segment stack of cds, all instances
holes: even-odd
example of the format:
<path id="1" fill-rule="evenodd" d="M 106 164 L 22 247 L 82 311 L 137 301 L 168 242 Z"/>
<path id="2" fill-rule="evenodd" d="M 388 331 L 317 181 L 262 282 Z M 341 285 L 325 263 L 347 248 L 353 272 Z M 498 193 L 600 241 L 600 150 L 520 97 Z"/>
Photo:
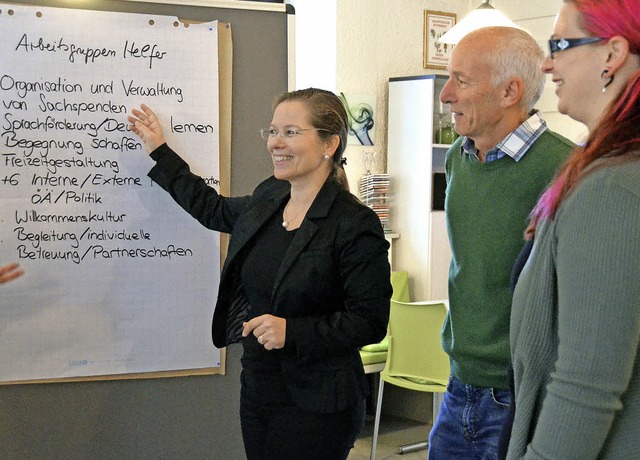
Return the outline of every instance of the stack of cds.
<path id="1" fill-rule="evenodd" d="M 385 233 L 391 233 L 391 229 L 389 225 L 389 174 L 369 174 L 362 177 L 359 181 L 358 191 L 361 201 L 375 211 L 381 221 Z"/>

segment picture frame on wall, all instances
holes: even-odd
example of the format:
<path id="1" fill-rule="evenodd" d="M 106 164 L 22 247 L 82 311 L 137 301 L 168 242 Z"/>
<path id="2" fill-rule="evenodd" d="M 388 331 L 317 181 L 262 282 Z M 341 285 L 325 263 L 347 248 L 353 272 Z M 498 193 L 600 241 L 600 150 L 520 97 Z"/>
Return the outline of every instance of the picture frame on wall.
<path id="1" fill-rule="evenodd" d="M 451 52 L 455 45 L 439 42 L 439 38 L 446 32 L 456 24 L 456 14 L 447 12 L 424 10 L 424 49 L 423 64 L 424 68 L 446 70 Z"/>

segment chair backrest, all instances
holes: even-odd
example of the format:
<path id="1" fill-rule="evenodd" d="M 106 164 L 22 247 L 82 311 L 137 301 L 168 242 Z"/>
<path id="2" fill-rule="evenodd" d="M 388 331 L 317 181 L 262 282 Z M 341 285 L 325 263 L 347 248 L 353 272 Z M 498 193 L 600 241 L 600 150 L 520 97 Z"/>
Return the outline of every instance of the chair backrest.
<path id="1" fill-rule="evenodd" d="M 409 302 L 410 298 L 409 281 L 408 272 L 404 271 L 391 271 L 391 283 L 393 290 L 392 299 L 397 300 L 403 302 Z"/>
<path id="2" fill-rule="evenodd" d="M 448 381 L 450 370 L 448 355 L 443 351 L 441 343 L 441 332 L 448 307 L 447 300 L 439 301 L 404 302 L 391 300 L 391 305 L 389 323 L 389 346 L 386 365 L 384 372 L 392 376 L 421 380 L 446 385 Z"/>
<path id="3" fill-rule="evenodd" d="M 379 343 L 363 346 L 360 350 L 361 358 L 365 367 L 365 373 L 378 372 L 383 369 L 386 362 L 388 345 L 388 337 L 386 336 Z M 391 283 L 393 290 L 392 299 L 405 302 L 409 302 L 410 298 L 408 272 L 404 271 L 391 271 Z M 370 367 L 374 364 L 381 364 L 378 366 Z"/>

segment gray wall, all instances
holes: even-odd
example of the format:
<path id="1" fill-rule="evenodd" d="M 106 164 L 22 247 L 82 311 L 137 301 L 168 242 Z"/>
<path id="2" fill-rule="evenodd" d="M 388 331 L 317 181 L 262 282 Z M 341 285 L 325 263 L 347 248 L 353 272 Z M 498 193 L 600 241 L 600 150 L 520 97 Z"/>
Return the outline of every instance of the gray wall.
<path id="1" fill-rule="evenodd" d="M 241 348 L 236 344 L 227 349 L 226 375 L 218 375 L 151 379 L 0 386 L 0 459 L 244 459 L 238 415 L 239 381 Z M 116 0 L 96 0 L 72 3 L 64 0 L 36 1 L 15 0 L 7 3 L 19 3 L 173 15 L 181 18 L 207 21 L 216 19 L 232 24 L 233 67 L 231 194 L 249 194 L 257 183 L 272 173 L 272 167 L 263 142 L 257 133 L 260 128 L 268 125 L 271 119 L 271 104 L 274 97 L 287 89 L 287 22 L 293 11 L 286 13 L 226 8 L 212 8 L 141 3 Z"/>
<path id="2" fill-rule="evenodd" d="M 38 384 L 5 386 L 0 389 L 0 458 L 5 459 L 191 459 L 244 459 L 238 414 L 240 359 L 241 347 L 235 344 L 227 349 L 227 375 L 217 375 L 136 380 Z"/>

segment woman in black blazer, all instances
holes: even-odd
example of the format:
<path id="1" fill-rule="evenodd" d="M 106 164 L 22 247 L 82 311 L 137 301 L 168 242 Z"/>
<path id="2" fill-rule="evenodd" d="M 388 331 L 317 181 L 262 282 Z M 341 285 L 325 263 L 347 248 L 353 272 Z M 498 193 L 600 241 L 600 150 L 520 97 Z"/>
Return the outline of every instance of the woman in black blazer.
<path id="1" fill-rule="evenodd" d="M 260 184 L 249 197 L 224 198 L 191 172 L 188 165 L 166 145 L 163 131 L 154 112 L 144 105 L 129 117 L 132 131 L 139 135 L 156 164 L 148 175 L 207 228 L 232 234 L 222 272 L 212 328 L 213 343 L 220 348 L 239 341 L 244 346 L 240 414 L 246 455 L 250 459 L 345 459 L 364 423 L 367 383 L 358 351 L 361 346 L 380 341 L 386 334 L 391 290 L 386 241 L 378 216 L 349 193 L 341 160 L 347 137 L 347 116 L 340 99 L 330 92 L 313 88 L 286 93 L 277 98 L 270 128 L 261 131 L 274 165 L 274 175 Z"/>

